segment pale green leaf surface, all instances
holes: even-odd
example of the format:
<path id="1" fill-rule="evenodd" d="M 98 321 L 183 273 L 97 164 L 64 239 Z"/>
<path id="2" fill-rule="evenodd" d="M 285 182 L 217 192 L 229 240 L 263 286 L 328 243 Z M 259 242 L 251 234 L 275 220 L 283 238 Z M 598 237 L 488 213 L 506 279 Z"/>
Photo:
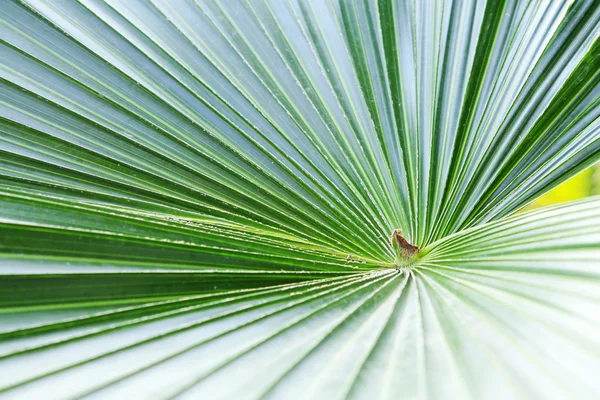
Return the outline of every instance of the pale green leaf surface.
<path id="1" fill-rule="evenodd" d="M 600 1 L 560 1 L 258 0 L 5 0 L 0 8 L 0 396 L 23 398 L 262 398 L 598 398 L 600 391 L 600 199 L 595 198 L 515 215 L 517 210 L 600 159 Z M 389 239 L 395 229 L 422 251 L 408 262 L 398 263 Z"/>
<path id="2" fill-rule="evenodd" d="M 293 272 L 255 271 L 264 286 L 269 278 L 271 287 L 257 289 L 251 273 L 183 270 L 184 282 L 168 273 L 181 268 L 164 265 L 161 271 L 140 262 L 137 275 L 129 271 L 110 271 L 110 259 L 99 265 L 73 250 L 69 263 L 41 254 L 24 266 L 46 268 L 33 276 L 4 274 L 4 279 L 20 279 L 20 289 L 31 293 L 25 298 L 3 292 L 0 375 L 7 394 L 29 397 L 51 392 L 55 397 L 89 394 L 116 397 L 180 394 L 184 397 L 314 396 L 391 397 L 398 395 L 441 397 L 450 392 L 467 397 L 559 397 L 576 394 L 584 398 L 600 391 L 594 372 L 600 368 L 600 275 L 596 266 L 600 239 L 600 199 L 596 198 L 508 218 L 457 233 L 427 248 L 421 261 L 410 270 L 387 269 L 326 277 L 306 271 L 303 276 Z M 53 287 L 61 291 L 61 304 L 49 297 L 40 305 L 37 296 L 50 295 Z M 174 285 L 170 293 L 152 292 L 152 282 L 158 290 Z M 116 267 L 135 264 L 122 256 Z M 136 296 L 128 281 L 146 294 Z M 57 245 L 61 239 L 58 235 L 46 235 Z M 87 291 L 85 298 L 77 297 L 82 289 Z M 24 261 L 8 253 L 6 258 Z M 17 321 L 27 315 L 27 324 Z"/>

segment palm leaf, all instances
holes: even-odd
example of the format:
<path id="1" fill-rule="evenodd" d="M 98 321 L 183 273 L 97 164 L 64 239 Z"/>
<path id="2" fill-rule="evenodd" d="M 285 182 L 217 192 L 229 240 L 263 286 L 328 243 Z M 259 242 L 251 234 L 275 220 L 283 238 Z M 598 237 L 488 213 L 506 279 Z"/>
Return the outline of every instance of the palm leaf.
<path id="1" fill-rule="evenodd" d="M 21 398 L 49 397 L 328 398 L 335 397 L 596 398 L 600 393 L 595 371 L 600 370 L 600 230 L 600 199 L 594 198 L 515 215 L 516 211 L 600 159 L 600 3 L 596 1 L 393 1 L 385 0 L 193 1 L 8 0 L 0 10 L 0 394 Z"/>

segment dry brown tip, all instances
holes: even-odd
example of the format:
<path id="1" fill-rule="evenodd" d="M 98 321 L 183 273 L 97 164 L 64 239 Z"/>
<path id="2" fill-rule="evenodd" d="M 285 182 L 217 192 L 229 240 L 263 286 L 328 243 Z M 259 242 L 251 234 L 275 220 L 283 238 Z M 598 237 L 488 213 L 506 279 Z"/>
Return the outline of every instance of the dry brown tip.
<path id="1" fill-rule="evenodd" d="M 410 258 L 421 251 L 419 247 L 411 244 L 402 236 L 402 229 L 396 229 L 392 234 L 391 238 L 392 246 L 395 250 L 399 251 L 401 255 L 404 259 Z"/>

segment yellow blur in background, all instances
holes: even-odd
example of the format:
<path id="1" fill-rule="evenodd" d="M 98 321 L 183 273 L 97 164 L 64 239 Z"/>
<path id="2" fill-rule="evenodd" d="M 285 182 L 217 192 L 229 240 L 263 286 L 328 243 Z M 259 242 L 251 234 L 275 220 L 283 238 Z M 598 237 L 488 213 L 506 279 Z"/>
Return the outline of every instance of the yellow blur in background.
<path id="1" fill-rule="evenodd" d="M 524 211 L 546 206 L 565 202 L 600 194 L 600 162 L 566 181 L 557 187 L 553 189 L 526 207 Z"/>

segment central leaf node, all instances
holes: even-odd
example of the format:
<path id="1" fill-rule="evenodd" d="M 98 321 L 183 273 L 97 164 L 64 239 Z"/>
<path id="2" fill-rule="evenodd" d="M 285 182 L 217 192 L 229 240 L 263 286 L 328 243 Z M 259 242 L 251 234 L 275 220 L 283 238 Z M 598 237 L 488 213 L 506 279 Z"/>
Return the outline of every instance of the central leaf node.
<path id="1" fill-rule="evenodd" d="M 420 253 L 420 248 L 408 242 L 402 235 L 402 229 L 395 229 L 390 238 L 391 245 L 395 255 L 395 262 L 398 267 L 406 266 L 412 264 L 413 261 L 416 254 Z"/>

